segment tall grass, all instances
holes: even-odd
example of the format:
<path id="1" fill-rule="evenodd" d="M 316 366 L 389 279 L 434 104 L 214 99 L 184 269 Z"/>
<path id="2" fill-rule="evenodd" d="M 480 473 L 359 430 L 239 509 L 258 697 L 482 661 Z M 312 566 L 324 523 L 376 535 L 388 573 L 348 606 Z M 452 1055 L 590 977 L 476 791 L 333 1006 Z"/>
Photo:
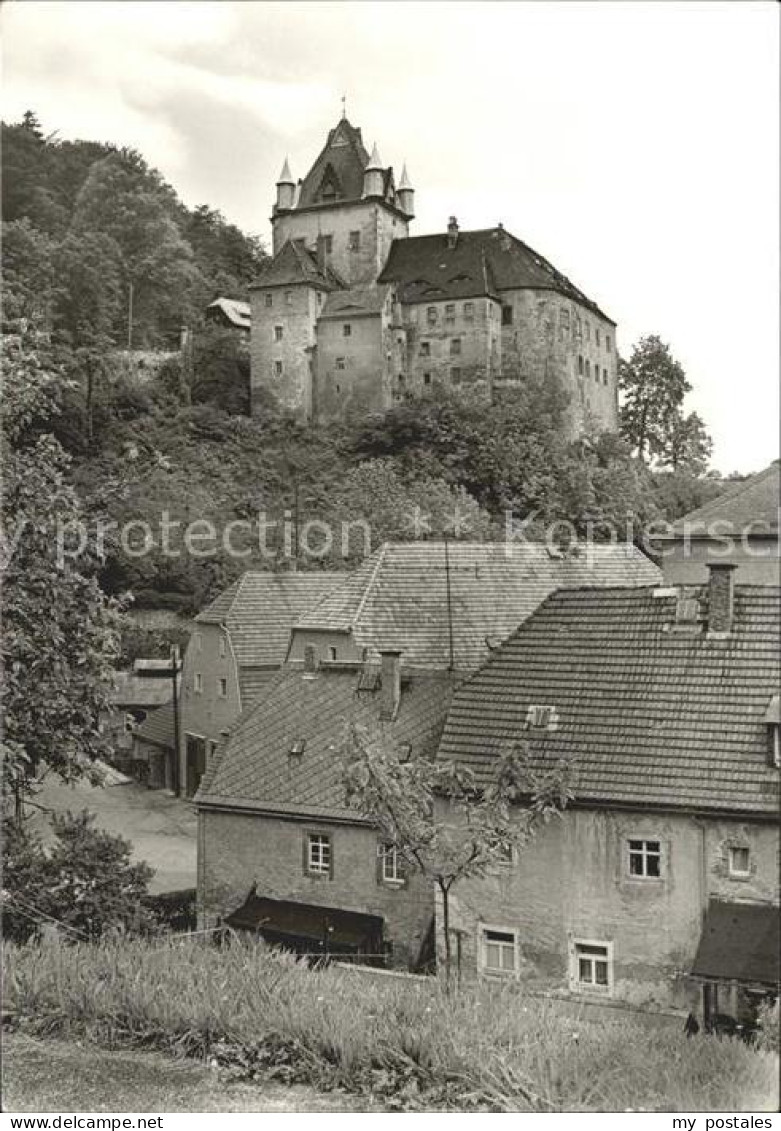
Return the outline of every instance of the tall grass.
<path id="1" fill-rule="evenodd" d="M 473 987 L 446 996 L 436 980 L 409 982 L 334 968 L 310 970 L 290 957 L 237 943 L 225 949 L 169 940 L 64 946 L 4 947 L 5 1004 L 31 1032 L 84 1034 L 104 1045 L 154 1047 L 181 1055 L 203 1056 L 244 1077 L 271 1073 L 324 1088 L 341 1087 L 382 1097 L 389 1107 L 503 1111 L 744 1110 L 776 1109 L 777 1056 L 730 1041 L 699 1037 L 687 1040 L 681 1031 L 652 1026 L 634 1014 L 599 1020 L 526 995 L 518 985 Z"/>

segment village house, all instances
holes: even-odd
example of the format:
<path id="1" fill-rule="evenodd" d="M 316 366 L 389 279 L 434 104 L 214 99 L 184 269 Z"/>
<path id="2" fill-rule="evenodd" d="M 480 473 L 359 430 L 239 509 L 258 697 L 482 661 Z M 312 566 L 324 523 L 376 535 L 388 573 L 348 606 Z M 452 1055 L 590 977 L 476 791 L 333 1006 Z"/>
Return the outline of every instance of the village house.
<path id="1" fill-rule="evenodd" d="M 451 896 L 451 922 L 459 940 L 464 976 L 519 977 L 538 986 L 595 999 L 693 1010 L 710 1025 L 719 1014 L 749 1022 L 758 1001 L 776 990 L 778 980 L 779 588 L 734 584 L 734 567 L 715 564 L 694 596 L 673 587 L 561 590 L 550 596 L 454 696 L 437 757 L 471 767 L 478 781 L 486 780 L 504 743 L 526 742 L 534 765 L 550 766 L 562 759 L 572 767 L 574 799 L 562 816 L 486 879 L 461 881 Z"/>
<path id="2" fill-rule="evenodd" d="M 202 927 L 224 924 L 252 931 L 304 953 L 332 952 L 387 956 L 394 965 L 417 969 L 433 954 L 434 894 L 347 802 L 341 782 L 340 746 L 349 722 L 380 732 L 407 757 L 433 757 L 454 686 L 483 663 L 500 642 L 560 584 L 643 585 L 659 581 L 658 569 L 632 546 L 595 546 L 593 559 L 549 552 L 543 545 L 421 542 L 385 544 L 298 620 L 292 631 L 286 666 L 264 689 L 263 697 L 241 717 L 213 759 L 195 800 L 199 816 L 199 916 Z"/>
<path id="3" fill-rule="evenodd" d="M 327 143 L 302 181 L 293 179 L 287 159 L 280 175 L 272 217 L 273 255 L 251 287 L 251 379 L 253 412 L 271 402 L 311 420 L 330 420 L 385 410 L 406 395 L 436 394 L 436 388 L 457 389 L 490 398 L 498 388 L 511 391 L 525 381 L 558 382 L 571 398 L 568 429 L 574 436 L 589 426 L 616 431 L 618 359 L 615 322 L 547 260 L 500 225 L 463 232 L 453 216 L 441 232 L 420 236 L 408 234 L 414 215 L 414 190 L 404 168 L 397 184 L 392 167 L 383 166 L 376 144 L 369 155 L 359 130 L 344 117 L 328 134 Z"/>
<path id="4" fill-rule="evenodd" d="M 247 571 L 196 617 L 194 627 L 182 663 L 180 715 L 180 746 L 178 766 L 172 763 L 166 781 L 169 787 L 189 798 L 195 794 L 209 759 L 242 711 L 253 703 L 285 659 L 292 626 L 303 613 L 323 599 L 343 577 L 340 573 Z"/>
<path id="5" fill-rule="evenodd" d="M 145 774 L 136 762 L 135 736 L 139 727 L 162 706 L 173 698 L 173 674 L 170 660 L 138 658 L 129 670 L 116 671 L 110 695 L 110 709 L 101 716 L 101 729 L 111 745 L 113 764 L 137 777 Z"/>
<path id="6" fill-rule="evenodd" d="M 781 584 L 781 557 L 779 553 L 779 508 L 781 501 L 780 468 L 778 460 L 763 471 L 727 488 L 714 499 L 675 522 L 670 532 L 660 539 L 664 580 L 671 584 L 699 584 L 707 577 L 707 561 L 721 561 L 737 565 L 736 583 L 777 585 Z"/>

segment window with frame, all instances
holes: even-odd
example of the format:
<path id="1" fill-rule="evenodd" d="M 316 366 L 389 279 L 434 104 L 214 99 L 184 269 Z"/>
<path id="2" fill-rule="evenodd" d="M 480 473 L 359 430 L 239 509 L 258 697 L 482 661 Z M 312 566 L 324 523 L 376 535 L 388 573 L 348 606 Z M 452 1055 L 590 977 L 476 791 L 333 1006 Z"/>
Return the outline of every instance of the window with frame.
<path id="1" fill-rule="evenodd" d="M 612 957 L 610 945 L 604 943 L 576 940 L 574 944 L 574 960 L 573 983 L 579 988 L 604 992 L 609 991 L 612 985 Z"/>
<path id="2" fill-rule="evenodd" d="M 481 931 L 481 946 L 482 968 L 484 972 L 489 973 L 506 975 L 515 974 L 517 967 L 517 941 L 515 931 L 499 930 L 484 927 Z"/>
<path id="3" fill-rule="evenodd" d="M 378 846 L 379 868 L 379 875 L 383 883 L 392 884 L 403 884 L 405 879 L 403 872 L 402 861 L 396 846 L 390 843 L 382 843 Z"/>
<path id="4" fill-rule="evenodd" d="M 265 293 L 265 306 L 270 309 L 273 305 L 273 295 L 270 293 Z"/>
<path id="5" fill-rule="evenodd" d="M 227 698 L 228 684 L 227 679 L 223 677 L 219 677 L 217 683 L 218 693 L 219 697 L 223 698 Z"/>
<path id="6" fill-rule="evenodd" d="M 608 385 L 609 379 L 608 375 L 608 371 L 605 367 L 603 370 L 603 383 L 606 387 Z"/>
<path id="7" fill-rule="evenodd" d="M 332 848 L 330 836 L 323 834 L 307 834 L 306 849 L 307 873 L 314 875 L 330 875 L 332 868 Z"/>
<path id="8" fill-rule="evenodd" d="M 200 694 L 203 690 L 203 684 L 202 673 L 196 672 L 194 675 L 194 692 Z"/>
<path id="9" fill-rule="evenodd" d="M 474 306 L 473 302 L 465 302 L 463 305 L 463 312 L 464 318 L 470 321 L 474 319 Z"/>
<path id="10" fill-rule="evenodd" d="M 357 230 L 349 232 L 348 243 L 349 250 L 353 252 L 360 250 L 360 231 Z"/>
<path id="11" fill-rule="evenodd" d="M 346 362 L 344 357 L 337 357 L 335 363 L 336 369 L 340 371 L 344 371 L 346 367 Z"/>
<path id="12" fill-rule="evenodd" d="M 291 291 L 285 291 L 285 302 L 287 306 L 291 306 L 293 303 L 293 295 Z"/>
<path id="13" fill-rule="evenodd" d="M 432 325 L 437 323 L 437 311 L 436 307 L 427 307 L 427 319 L 428 323 Z"/>
<path id="14" fill-rule="evenodd" d="M 635 839 L 628 839 L 628 872 L 632 878 L 657 879 L 661 877 L 661 867 L 662 857 L 661 844 L 660 840 Z"/>
<path id="15" fill-rule="evenodd" d="M 460 356 L 462 351 L 462 344 L 461 339 L 455 338 L 450 341 L 450 356 Z"/>
<path id="16" fill-rule="evenodd" d="M 275 360 L 274 365 L 274 372 L 275 376 L 280 377 L 283 375 L 283 364 L 281 360 Z"/>
<path id="17" fill-rule="evenodd" d="M 570 330 L 570 312 L 568 308 L 561 308 L 560 313 L 560 324 L 563 330 Z"/>
<path id="18" fill-rule="evenodd" d="M 343 337 L 350 337 L 352 333 L 352 327 L 350 323 L 344 323 L 342 329 L 342 333 Z"/>
<path id="19" fill-rule="evenodd" d="M 513 322 L 513 309 L 511 305 L 507 304 L 503 304 L 501 310 L 501 321 L 502 325 L 511 325 Z"/>
<path id="20" fill-rule="evenodd" d="M 586 358 L 585 363 L 585 374 L 588 379 L 591 374 L 591 367 L 590 360 Z"/>
<path id="21" fill-rule="evenodd" d="M 333 249 L 333 238 L 332 234 L 327 234 L 323 236 L 324 249 L 327 254 L 331 253 Z"/>
<path id="22" fill-rule="evenodd" d="M 424 385 L 431 385 L 431 372 L 424 372 L 423 377 L 423 381 Z"/>
<path id="23" fill-rule="evenodd" d="M 605 339 L 605 348 L 608 353 L 611 351 L 611 336 L 606 334 Z"/>
<path id="24" fill-rule="evenodd" d="M 459 384 L 461 381 L 461 369 L 458 367 L 453 367 L 450 371 L 451 380 L 453 384 Z"/>
<path id="25" fill-rule="evenodd" d="M 455 304 L 446 304 L 444 312 L 445 314 L 445 322 L 454 322 L 455 320 L 456 311 Z"/>
<path id="26" fill-rule="evenodd" d="M 728 869 L 730 877 L 745 878 L 751 874 L 751 865 L 750 850 L 747 846 L 733 845 L 728 847 Z"/>
<path id="27" fill-rule="evenodd" d="M 203 642 L 202 634 L 199 632 L 194 633 L 195 649 L 198 653 L 202 652 Z"/>
<path id="28" fill-rule="evenodd" d="M 584 359 L 582 355 L 578 355 L 578 371 L 579 375 L 583 375 L 584 369 Z"/>
<path id="29" fill-rule="evenodd" d="M 283 340 L 283 336 L 284 332 L 282 325 L 274 325 L 274 340 L 279 341 Z"/>
<path id="30" fill-rule="evenodd" d="M 600 329 L 596 327 L 595 332 L 595 336 L 596 346 L 600 346 L 601 342 L 601 338 Z"/>
<path id="31" fill-rule="evenodd" d="M 421 341 L 420 346 L 420 356 L 425 357 L 430 357 L 430 342 L 426 341 Z"/>

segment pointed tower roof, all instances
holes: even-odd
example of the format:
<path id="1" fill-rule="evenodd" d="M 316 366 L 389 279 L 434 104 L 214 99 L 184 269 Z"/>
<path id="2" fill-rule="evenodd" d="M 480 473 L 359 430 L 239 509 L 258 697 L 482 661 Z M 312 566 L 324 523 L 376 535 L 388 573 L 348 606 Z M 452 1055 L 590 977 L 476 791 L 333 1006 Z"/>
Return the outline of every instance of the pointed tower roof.
<path id="1" fill-rule="evenodd" d="M 280 176 L 276 184 L 286 184 L 293 185 L 295 184 L 290 170 L 288 158 L 286 156 Z"/>
<path id="2" fill-rule="evenodd" d="M 305 207 L 321 203 L 327 197 L 333 176 L 338 182 L 338 200 L 359 200 L 362 194 L 364 169 L 369 158 L 361 139 L 361 131 L 344 117 L 330 133 L 325 146 L 302 182 L 298 207 Z M 323 184 L 328 165 L 331 170 L 328 180 Z"/>
<path id="3" fill-rule="evenodd" d="M 402 168 L 401 178 L 397 187 L 397 191 L 413 189 L 409 179 L 405 162 Z"/>
<path id="4" fill-rule="evenodd" d="M 384 167 L 383 167 L 376 142 L 375 141 L 368 164 L 366 166 L 364 171 L 377 170 L 384 171 Z"/>

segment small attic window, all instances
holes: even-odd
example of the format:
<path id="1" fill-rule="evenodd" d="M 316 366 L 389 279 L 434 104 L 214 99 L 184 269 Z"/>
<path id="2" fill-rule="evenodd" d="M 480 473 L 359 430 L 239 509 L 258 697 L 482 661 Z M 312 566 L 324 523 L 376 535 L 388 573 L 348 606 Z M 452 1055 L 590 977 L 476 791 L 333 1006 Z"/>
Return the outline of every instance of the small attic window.
<path id="1" fill-rule="evenodd" d="M 699 603 L 696 592 L 690 587 L 683 586 L 678 590 L 676 606 L 676 624 L 695 625 L 698 623 Z"/>
<path id="2" fill-rule="evenodd" d="M 305 645 L 304 651 L 303 662 L 304 672 L 310 674 L 315 674 L 317 667 L 317 653 L 314 645 Z"/>
<path id="3" fill-rule="evenodd" d="M 374 692 L 380 687 L 380 671 L 378 667 L 364 667 L 359 674 L 356 690 L 363 692 Z"/>
<path id="4" fill-rule="evenodd" d="M 306 740 L 302 738 L 297 738 L 292 741 L 289 748 L 289 755 L 292 756 L 299 757 L 303 755 L 306 747 Z"/>
<path id="5" fill-rule="evenodd" d="M 527 730 L 537 730 L 554 731 L 558 729 L 559 717 L 557 709 L 551 705 L 530 705 L 526 715 L 525 726 Z"/>

